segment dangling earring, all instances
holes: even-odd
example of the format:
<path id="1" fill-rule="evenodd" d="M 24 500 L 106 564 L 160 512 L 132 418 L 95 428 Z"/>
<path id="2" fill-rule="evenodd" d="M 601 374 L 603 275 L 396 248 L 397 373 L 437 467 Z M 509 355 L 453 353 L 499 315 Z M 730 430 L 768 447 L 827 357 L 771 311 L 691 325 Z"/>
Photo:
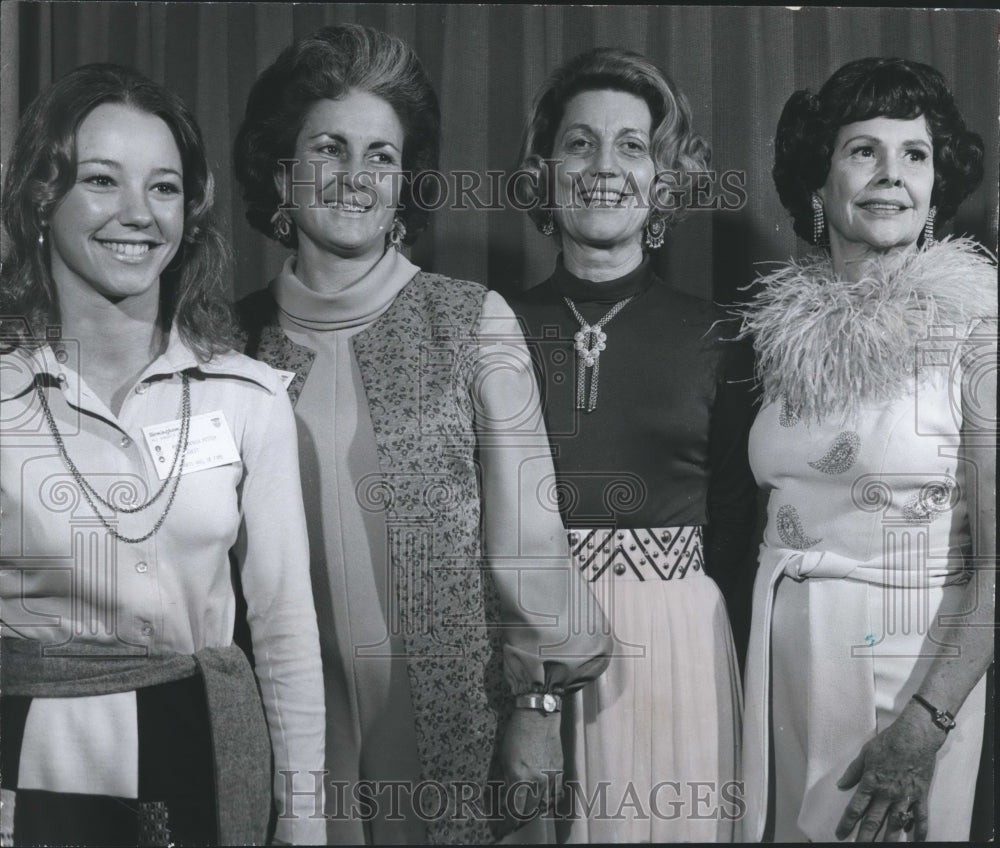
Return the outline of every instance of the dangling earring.
<path id="1" fill-rule="evenodd" d="M 924 246 L 929 246 L 935 244 L 935 229 L 934 229 L 936 214 L 936 207 L 931 206 L 929 210 L 923 230 Z"/>
<path id="2" fill-rule="evenodd" d="M 817 245 L 821 244 L 825 225 L 823 204 L 818 195 L 812 194 L 813 223 L 813 244 Z"/>
<path id="3" fill-rule="evenodd" d="M 554 214 L 550 211 L 540 229 L 540 231 L 544 236 L 549 237 L 553 236 L 556 230 L 556 226 L 554 220 Z"/>
<path id="4" fill-rule="evenodd" d="M 40 231 L 37 239 L 39 246 L 44 246 L 45 242 L 45 236 L 44 231 Z"/>
<path id="5" fill-rule="evenodd" d="M 406 226 L 404 220 L 397 215 L 393 220 L 392 226 L 387 237 L 387 245 L 398 250 L 401 246 L 406 235 Z"/>
<path id="6" fill-rule="evenodd" d="M 645 230 L 645 243 L 649 248 L 654 250 L 659 248 L 663 245 L 665 233 L 667 228 L 665 220 L 660 215 L 651 215 L 647 222 Z"/>
<path id="7" fill-rule="evenodd" d="M 292 222 L 286 211 L 283 208 L 279 207 L 270 220 L 272 225 L 274 238 L 284 244 L 290 237 L 292 233 Z"/>

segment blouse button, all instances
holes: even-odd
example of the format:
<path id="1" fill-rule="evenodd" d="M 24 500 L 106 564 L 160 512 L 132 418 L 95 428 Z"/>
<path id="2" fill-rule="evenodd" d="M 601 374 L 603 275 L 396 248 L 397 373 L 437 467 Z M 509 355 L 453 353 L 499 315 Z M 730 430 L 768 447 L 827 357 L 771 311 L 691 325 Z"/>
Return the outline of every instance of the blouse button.
<path id="1" fill-rule="evenodd" d="M 153 635 L 154 629 L 152 625 L 147 623 L 141 627 L 141 632 L 144 637 L 150 637 Z"/>
<path id="2" fill-rule="evenodd" d="M 60 346 L 55 349 L 55 357 L 58 362 L 62 364 L 66 363 L 69 357 L 64 347 Z"/>
<path id="3" fill-rule="evenodd" d="M 140 573 L 144 573 L 148 572 L 149 566 L 145 561 L 141 561 L 135 564 L 135 570 Z"/>
<path id="4" fill-rule="evenodd" d="M 625 573 L 626 567 L 624 563 L 619 563 L 614 566 L 614 570 L 617 575 L 621 575 Z"/>
<path id="5" fill-rule="evenodd" d="M 147 389 L 147 384 L 144 382 L 140 382 L 135 388 L 135 392 L 138 394 L 144 394 Z"/>
<path id="6" fill-rule="evenodd" d="M 120 443 L 122 448 L 127 448 L 131 446 L 133 440 L 129 436 L 125 435 L 121 439 Z"/>

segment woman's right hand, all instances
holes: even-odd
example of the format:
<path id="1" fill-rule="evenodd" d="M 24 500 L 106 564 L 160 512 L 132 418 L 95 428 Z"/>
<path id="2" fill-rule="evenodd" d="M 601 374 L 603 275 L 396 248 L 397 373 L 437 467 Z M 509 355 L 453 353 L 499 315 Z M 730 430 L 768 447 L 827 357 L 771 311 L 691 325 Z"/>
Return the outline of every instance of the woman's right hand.
<path id="1" fill-rule="evenodd" d="M 873 842 L 885 823 L 884 840 L 896 839 L 907 823 L 912 823 L 915 841 L 925 841 L 928 830 L 928 794 L 936 763 L 936 756 L 946 737 L 945 731 L 933 725 L 921 708 L 910 702 L 894 722 L 863 746 L 860 753 L 848 767 L 837 786 L 843 790 L 857 787 L 836 829 L 837 839 L 845 839 L 858 824 L 856 842 Z"/>

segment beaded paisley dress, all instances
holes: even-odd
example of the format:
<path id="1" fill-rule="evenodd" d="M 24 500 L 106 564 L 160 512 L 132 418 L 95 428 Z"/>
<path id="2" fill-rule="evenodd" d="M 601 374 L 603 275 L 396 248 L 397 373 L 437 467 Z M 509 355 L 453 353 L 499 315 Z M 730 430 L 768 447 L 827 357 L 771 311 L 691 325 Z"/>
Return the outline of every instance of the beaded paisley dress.
<path id="1" fill-rule="evenodd" d="M 936 653 L 955 648 L 931 642 L 927 631 L 940 604 L 968 580 L 970 528 L 966 494 L 976 477 L 959 457 L 962 410 L 960 387 L 963 370 L 980 367 L 995 330 L 997 269 L 971 243 L 961 240 L 935 245 L 875 270 L 870 278 L 852 284 L 835 277 L 826 258 L 790 265 L 760 280 L 761 291 L 745 316 L 744 330 L 754 334 L 766 399 L 750 433 L 750 459 L 758 483 L 770 496 L 756 585 L 746 691 L 744 766 L 748 809 L 742 837 L 749 841 L 830 841 L 853 791 L 838 790 L 836 783 L 864 744 L 893 722 L 922 681 Z M 930 839 L 967 840 L 983 726 L 985 677 L 968 697 L 940 753 L 929 795 Z"/>

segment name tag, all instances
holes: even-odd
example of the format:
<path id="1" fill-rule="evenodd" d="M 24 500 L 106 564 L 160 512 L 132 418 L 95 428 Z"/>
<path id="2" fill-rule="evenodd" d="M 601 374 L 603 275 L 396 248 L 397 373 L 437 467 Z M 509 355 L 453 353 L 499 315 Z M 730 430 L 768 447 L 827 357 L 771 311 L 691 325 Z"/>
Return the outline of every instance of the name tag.
<path id="1" fill-rule="evenodd" d="M 192 416 L 190 420 L 187 449 L 184 454 L 183 474 L 209 469 L 242 460 L 222 410 L 215 412 Z M 144 437 L 161 481 L 166 479 L 173 463 L 183 422 L 179 419 L 143 428 Z M 176 467 L 181 467 L 179 458 Z"/>

